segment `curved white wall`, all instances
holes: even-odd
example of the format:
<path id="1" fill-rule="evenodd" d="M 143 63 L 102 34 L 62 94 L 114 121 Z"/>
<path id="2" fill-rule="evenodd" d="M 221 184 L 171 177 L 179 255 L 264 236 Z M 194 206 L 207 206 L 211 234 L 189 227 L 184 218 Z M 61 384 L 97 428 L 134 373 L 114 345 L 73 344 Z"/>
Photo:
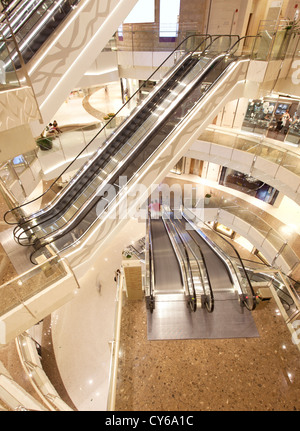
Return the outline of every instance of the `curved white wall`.
<path id="1" fill-rule="evenodd" d="M 250 224 L 246 222 L 240 218 L 230 213 L 223 209 L 219 210 L 218 208 L 210 208 L 203 211 L 203 216 L 206 221 L 217 221 L 222 224 L 232 229 L 240 235 L 247 239 L 247 240 L 265 256 L 270 264 L 276 256 L 279 251 L 271 244 L 269 240 Z M 291 268 L 282 256 L 278 256 L 275 265 L 283 271 L 284 273 L 289 274 L 291 270 L 296 268 Z"/>
<path id="2" fill-rule="evenodd" d="M 209 142 L 199 140 L 195 140 L 185 155 L 187 157 L 207 161 L 237 170 L 246 174 L 250 174 L 256 178 L 274 187 L 278 190 L 286 195 L 300 205 L 300 177 L 287 169 L 260 156 L 240 150 Z"/>

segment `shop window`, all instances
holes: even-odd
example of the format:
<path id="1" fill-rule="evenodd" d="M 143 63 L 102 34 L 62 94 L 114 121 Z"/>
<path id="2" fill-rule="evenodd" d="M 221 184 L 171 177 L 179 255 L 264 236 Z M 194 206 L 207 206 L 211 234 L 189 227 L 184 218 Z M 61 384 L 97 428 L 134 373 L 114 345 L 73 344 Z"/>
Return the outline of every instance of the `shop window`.
<path id="1" fill-rule="evenodd" d="M 300 142 L 300 105 L 298 101 L 280 99 L 276 102 L 268 99 L 260 99 L 256 100 L 250 100 L 248 106 L 244 120 L 242 125 L 242 129 L 253 133 L 264 134 L 269 138 L 281 141 L 294 146 L 298 146 Z"/>
<path id="2" fill-rule="evenodd" d="M 218 232 L 232 239 L 234 238 L 235 234 L 235 232 L 231 229 L 227 227 L 222 224 L 216 222 L 214 225 L 214 229 Z"/>
<path id="3" fill-rule="evenodd" d="M 272 205 L 274 204 L 279 193 L 276 189 L 265 183 L 251 176 L 229 168 L 223 167 L 221 173 L 219 183 L 222 185 L 238 190 Z"/>

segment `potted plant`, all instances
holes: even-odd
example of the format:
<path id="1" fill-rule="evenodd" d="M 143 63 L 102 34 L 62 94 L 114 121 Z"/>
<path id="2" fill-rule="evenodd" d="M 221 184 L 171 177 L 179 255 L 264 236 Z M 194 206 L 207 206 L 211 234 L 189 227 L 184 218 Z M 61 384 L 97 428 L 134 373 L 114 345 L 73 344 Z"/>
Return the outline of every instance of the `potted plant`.
<path id="1" fill-rule="evenodd" d="M 41 137 L 36 139 L 36 142 L 38 146 L 42 151 L 46 151 L 52 149 L 53 146 L 52 139 L 47 137 Z"/>
<path id="2" fill-rule="evenodd" d="M 116 127 L 116 122 L 115 118 L 112 118 L 116 115 L 113 113 L 109 113 L 104 117 L 103 118 L 106 123 L 109 123 L 107 127 L 109 128 L 113 128 Z"/>
<path id="3" fill-rule="evenodd" d="M 210 193 L 207 193 L 206 195 L 205 193 L 204 202 L 207 206 L 208 205 L 211 197 L 212 195 Z"/>
<path id="4" fill-rule="evenodd" d="M 129 250 L 125 249 L 122 254 L 124 255 L 122 256 L 126 259 L 130 259 L 132 258 L 132 254 Z"/>

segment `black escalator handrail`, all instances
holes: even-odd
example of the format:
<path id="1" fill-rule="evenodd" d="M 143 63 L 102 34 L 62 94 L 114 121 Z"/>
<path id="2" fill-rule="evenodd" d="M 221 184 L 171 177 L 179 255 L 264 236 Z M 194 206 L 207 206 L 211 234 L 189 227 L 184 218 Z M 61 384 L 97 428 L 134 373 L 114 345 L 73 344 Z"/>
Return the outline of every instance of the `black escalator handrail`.
<path id="1" fill-rule="evenodd" d="M 155 70 L 148 78 L 132 95 L 122 106 L 115 114 L 96 134 L 90 141 L 77 155 L 72 161 L 60 174 L 53 182 L 48 188 L 47 190 L 37 197 L 26 203 L 18 206 L 8 211 L 4 215 L 4 220 L 7 224 L 12 225 L 19 223 L 17 222 L 11 223 L 6 220 L 7 215 L 11 213 L 16 210 L 23 208 L 23 207 L 32 203 L 45 196 L 45 194 L 49 192 L 59 179 L 73 164 L 83 153 L 87 148 L 98 136 L 108 125 L 120 112 L 138 93 L 145 85 L 157 72 L 163 65 L 180 47 L 183 44 L 190 38 L 195 36 L 195 34 L 186 37 L 166 58 Z M 205 39 L 197 47 L 193 52 L 193 53 L 208 39 L 212 40 L 211 35 L 207 35 L 199 34 L 197 37 L 205 36 Z M 27 217 L 28 220 L 31 217 Z M 44 210 L 48 207 L 46 206 Z"/>
<path id="2" fill-rule="evenodd" d="M 154 264 L 153 255 L 153 240 L 151 221 L 151 216 L 149 211 L 148 216 L 148 237 L 149 245 L 148 249 L 149 257 L 149 274 L 150 272 L 149 281 L 149 287 L 150 299 L 153 305 L 154 297 L 155 276 Z"/>
<path id="3" fill-rule="evenodd" d="M 35 228 L 46 221 L 52 218 L 52 214 L 51 216 L 32 226 L 27 227 L 24 231 L 19 230 L 20 234 L 18 237 L 18 241 L 20 245 L 26 246 L 31 245 L 30 239 L 28 240 L 27 236 L 27 232 L 31 231 L 31 229 Z M 89 200 L 78 209 L 77 208 L 76 214 L 85 209 L 89 203 L 97 194 L 97 187 L 94 193 L 90 194 Z M 81 185 L 79 190 L 77 190 L 77 193 L 81 192 L 86 186 L 94 175 L 93 171 L 87 180 L 86 178 L 83 185 Z M 68 207 L 69 203 L 70 202 L 66 202 L 62 208 L 55 214 L 57 215 L 61 213 L 64 209 Z M 26 219 L 21 224 L 19 223 L 18 227 L 22 227 L 22 225 L 27 223 Z M 110 142 L 110 137 L 106 142 L 105 149 Z M 96 152 L 97 159 L 103 150 L 103 146 L 100 153 Z M 94 162 L 95 154 L 92 159 L 90 159 L 91 164 Z M 107 177 L 102 183 L 107 183 Z M 28 242 L 22 243 L 23 240 L 27 240 Z M 31 217 L 31 219 L 35 217 L 35 213 Z M 41 238 L 43 239 L 49 234 L 47 234 Z M 14 231 L 16 233 L 18 229 L 15 228 Z M 55 232 L 51 232 L 51 238 L 54 233 Z M 119 127 L 119 131 L 123 131 Z M 111 174 L 108 174 L 108 178 L 109 178 Z M 186 60 L 189 56 L 184 58 Z M 114 135 L 112 139 L 116 138 Z M 65 222 L 67 224 L 70 220 Z M 155 98 L 155 95 L 151 96 Z M 55 204 L 54 206 L 51 208 L 55 208 Z M 76 215 L 74 213 L 72 217 Z M 173 72 L 176 73 L 176 70 Z M 60 195 L 61 197 L 64 195 Z M 46 213 L 49 211 L 45 211 Z M 21 238 L 25 235 L 25 237 Z M 87 172 L 88 174 L 88 169 Z"/>
<path id="4" fill-rule="evenodd" d="M 211 42 L 206 48 L 206 52 L 207 50 L 211 46 L 212 46 L 215 41 L 222 37 L 231 37 L 229 38 L 235 37 L 239 38 L 239 36 L 237 35 L 218 35 L 214 36 L 214 40 L 209 34 L 209 36 L 205 35 L 205 39 L 195 48 L 193 52 L 189 54 L 189 56 L 193 55 L 193 53 L 197 51 L 202 44 L 206 42 L 207 38 L 211 40 Z M 156 70 L 158 70 L 164 63 L 178 48 L 181 44 L 185 42 L 189 37 L 194 37 L 195 35 L 191 35 L 186 38 L 181 43 L 162 63 Z M 84 151 L 87 146 L 92 142 L 103 129 L 100 129 L 99 131 L 91 141 L 87 145 L 82 151 Z M 115 117 L 118 113 L 129 101 L 127 101 L 120 109 L 115 115 Z M 25 224 L 28 220 L 29 219 L 22 221 L 23 222 L 19 225 Z M 36 217 L 36 214 L 33 214 L 30 218 Z M 153 73 L 148 79 L 146 82 L 150 79 L 155 72 L 153 72 Z M 204 36 L 201 34 L 195 36 L 200 37 Z M 49 187 L 48 191 L 50 189 L 55 182 Z M 51 208 L 52 203 L 51 205 L 45 208 Z M 85 169 L 84 168 L 84 167 L 79 171 L 79 172 Z M 145 85 L 143 83 L 140 89 Z M 73 163 L 75 159 L 74 159 L 69 166 Z M 29 227 L 26 231 L 30 230 L 30 228 Z M 135 93 L 131 96 L 134 97 Z M 26 245 L 30 245 L 30 243 L 28 244 L 23 244 Z M 108 143 L 109 141 L 110 137 L 107 141 Z M 66 171 L 63 171 L 62 175 Z M 62 196 L 60 193 L 58 196 Z M 45 209 L 43 209 L 43 212 L 45 212 Z M 38 226 L 40 224 L 38 224 L 34 226 Z M 46 190 L 44 193 L 48 192 Z M 139 91 L 139 89 L 135 92 Z M 79 153 L 78 157 L 81 153 Z M 28 203 L 24 204 L 25 205 Z M 66 206 L 68 205 L 67 203 Z M 15 209 L 11 210 L 12 211 Z"/>
<path id="5" fill-rule="evenodd" d="M 255 39 L 262 37 L 259 35 L 256 35 L 252 36 L 245 36 L 238 38 L 240 39 L 233 44 L 235 45 L 233 45 L 227 50 L 226 55 L 232 54 L 231 53 L 231 52 L 236 45 L 240 43 L 241 40 L 249 38 L 257 38 Z M 254 48 L 253 46 L 252 50 L 252 52 Z"/>
<path id="6" fill-rule="evenodd" d="M 12 10 L 18 5 L 12 6 L 13 5 L 13 2 L 12 2 L 10 3 L 6 6 L 4 7 L 6 8 L 2 9 L 1 13 L 7 13 L 11 8 L 12 7 Z M 0 17 L 0 23 L 4 18 L 3 16 L 1 19 Z M 19 3 L 22 1 L 20 0 L 19 0 L 18 4 Z"/>
<path id="7" fill-rule="evenodd" d="M 207 269 L 207 266 L 205 258 L 200 246 L 199 245 L 186 229 L 185 228 L 186 233 L 190 236 L 189 237 L 194 243 L 198 249 L 199 252 L 205 268 L 208 285 L 210 293 L 211 300 L 212 306 L 210 311 L 212 311 L 214 307 L 214 297 L 210 279 L 209 273 Z M 197 260 L 198 265 L 200 273 L 201 274 L 200 266 L 198 262 L 198 258 L 195 255 L 191 249 L 190 249 L 192 253 L 195 257 Z M 178 219 L 178 220 L 182 226 L 183 224 L 182 219 Z"/>
<path id="8" fill-rule="evenodd" d="M 40 6 L 42 4 L 36 4 L 31 10 L 29 15 L 28 15 L 26 20 L 22 22 L 21 26 L 16 29 L 18 30 L 11 28 L 10 21 L 10 17 L 4 12 L 6 11 L 2 11 L 3 15 L 4 15 L 4 19 L 7 21 L 6 24 L 8 23 L 8 27 L 12 32 L 13 30 L 13 34 L 17 34 L 17 32 L 21 30 L 21 29 L 27 22 Z M 9 36 L 12 37 L 12 34 Z M 40 19 L 42 18 L 41 16 Z"/>
<path id="9" fill-rule="evenodd" d="M 180 242 L 182 245 L 184 249 L 185 254 L 188 267 L 188 271 L 190 275 L 191 284 L 193 293 L 192 297 L 194 298 L 193 311 L 195 312 L 197 307 L 196 298 L 196 292 L 193 279 L 193 275 L 191 267 L 190 260 L 187 250 L 186 246 L 181 236 L 171 218 L 168 219 L 168 220 L 172 225 L 180 240 Z M 166 225 L 164 217 L 162 215 L 162 219 L 164 223 Z M 189 294 L 190 293 L 190 289 L 188 285 Z M 185 270 L 186 272 L 186 267 Z"/>
<path id="10" fill-rule="evenodd" d="M 67 225 L 71 226 L 70 225 L 71 222 L 74 221 L 75 214 L 74 214 L 71 219 L 66 222 L 64 226 L 51 233 L 47 234 L 39 239 L 39 240 L 43 239 L 43 240 L 47 239 L 48 240 L 44 244 L 40 244 L 40 248 L 41 247 L 52 242 L 56 239 L 58 239 L 68 232 L 63 233 L 68 229 Z M 214 57 L 204 68 L 205 70 L 204 74 L 211 66 L 211 64 L 218 60 L 220 56 L 216 56 L 218 57 Z M 84 204 L 76 211 L 76 214 L 82 212 L 82 209 L 84 209 L 89 205 L 92 200 L 90 199 Z M 202 75 L 201 73 L 194 78 L 194 83 L 200 79 Z M 162 121 L 164 120 L 164 116 L 167 112 L 165 111 L 158 121 Z M 145 138 L 141 138 L 140 141 L 139 146 L 141 143 Z M 98 191 L 91 197 L 93 198 L 97 195 Z M 47 236 L 50 236 L 51 239 L 49 243 Z M 183 95 L 185 90 L 181 92 L 181 96 Z M 133 150 L 135 151 L 139 148 L 137 147 Z M 57 236 L 54 238 L 53 234 Z M 153 128 L 152 131 L 153 133 Z"/>
<path id="11" fill-rule="evenodd" d="M 263 268 L 259 268 L 260 272 L 254 271 L 261 277 L 267 279 L 274 278 L 278 283 L 282 284 L 282 283 L 277 277 L 276 279 L 274 274 L 271 274 L 267 272 L 264 272 Z M 285 291 L 280 287 L 276 285 L 275 284 L 274 288 L 281 291 L 283 293 L 293 301 L 290 305 L 285 299 L 281 298 L 285 302 L 290 306 L 294 303 L 294 300 L 288 291 Z M 266 267 L 269 268 L 273 268 L 272 265 L 263 263 L 264 262 L 256 262 L 252 260 L 248 259 L 243 259 L 244 261 L 254 263 L 257 265 L 261 265 Z M 250 266 L 247 266 L 247 262 L 245 268 L 247 273 L 248 272 L 253 273 L 254 269 Z M 289 286 L 292 292 L 297 295 L 296 289 L 293 285 L 289 283 Z M 298 283 L 296 280 L 292 279 L 292 278 L 281 271 L 281 272 L 284 276 L 285 277 L 291 280 L 296 283 Z"/>
<path id="12" fill-rule="evenodd" d="M 257 262 L 250 259 L 247 259 L 243 258 L 243 261 L 249 262 L 253 263 L 257 265 L 262 265 L 267 267 L 268 268 L 275 268 L 270 264 L 269 264 L 262 262 Z M 292 282 L 298 284 L 300 283 L 300 281 L 298 281 L 293 278 L 289 275 L 288 275 L 281 270 L 281 273 Z M 291 285 L 289 286 L 296 290 L 298 290 L 292 285 Z M 254 268 L 249 267 L 250 270 Z"/>
<path id="13" fill-rule="evenodd" d="M 57 4 L 54 0 L 48 8 L 43 10 L 38 19 L 30 30 L 34 30 L 46 16 L 46 25 L 52 20 L 56 13 L 61 9 L 67 4 L 67 0 L 66 0 L 61 4 Z M 31 32 L 27 32 L 21 39 L 19 35 L 18 45 L 20 46 L 26 44 L 25 46 L 30 48 L 31 44 L 35 39 L 30 36 Z M 32 12 L 27 18 L 27 19 L 17 31 L 16 34 L 18 37 L 18 33 L 22 28 L 25 24 L 28 24 L 28 21 L 32 18 L 34 14 L 37 16 L 37 11 L 42 7 L 44 2 L 41 3 L 34 8 Z M 14 50 L 12 54 L 14 58 L 17 54 Z M 74 0 L 78 2 L 80 0 Z M 71 6 L 69 11 L 71 11 Z M 68 15 L 66 14 L 64 18 Z M 58 25 L 62 22 L 60 21 Z"/>
<path id="14" fill-rule="evenodd" d="M 237 256 L 243 270 L 246 279 L 250 288 L 251 293 L 253 301 L 253 308 L 251 308 L 252 310 L 254 309 L 256 305 L 255 294 L 251 282 L 244 265 L 242 260 L 238 251 L 233 244 L 232 244 L 221 235 L 202 220 L 197 217 L 205 226 L 211 230 L 216 234 L 228 244 L 229 244 L 234 251 Z"/>
<path id="15" fill-rule="evenodd" d="M 32 263 L 34 264 L 33 260 L 32 260 L 35 253 L 41 248 L 47 244 L 49 244 L 55 240 L 60 238 L 64 235 L 60 234 L 55 238 L 52 237 L 51 240 L 44 244 L 41 244 L 38 249 L 37 249 L 32 253 L 30 258 Z M 94 224 L 96 220 L 94 220 L 91 225 L 90 227 Z M 76 241 L 76 243 L 81 239 L 79 238 L 77 238 Z M 222 76 L 224 72 L 223 71 L 218 79 Z M 141 167 L 147 162 L 145 161 Z M 65 249 L 67 247 L 64 247 L 61 251 Z M 75 228 L 77 226 L 76 224 Z M 200 98 L 199 101 L 201 100 Z M 52 234 L 50 235 L 52 236 Z M 74 246 L 74 243 L 73 244 Z"/>

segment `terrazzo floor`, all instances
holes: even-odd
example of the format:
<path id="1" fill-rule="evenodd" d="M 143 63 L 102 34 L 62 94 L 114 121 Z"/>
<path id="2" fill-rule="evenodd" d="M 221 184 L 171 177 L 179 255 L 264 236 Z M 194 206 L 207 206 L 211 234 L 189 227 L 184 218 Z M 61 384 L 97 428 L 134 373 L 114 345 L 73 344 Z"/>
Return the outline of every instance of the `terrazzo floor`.
<path id="1" fill-rule="evenodd" d="M 147 341 L 147 316 L 144 301 L 129 301 L 124 299 L 121 333 L 121 345 L 116 405 L 116 411 L 292 411 L 300 409 L 300 370 L 299 351 L 292 342 L 291 335 L 277 310 L 276 303 L 272 300 L 262 308 L 258 308 L 252 312 L 259 334 L 259 338 L 178 340 Z"/>

